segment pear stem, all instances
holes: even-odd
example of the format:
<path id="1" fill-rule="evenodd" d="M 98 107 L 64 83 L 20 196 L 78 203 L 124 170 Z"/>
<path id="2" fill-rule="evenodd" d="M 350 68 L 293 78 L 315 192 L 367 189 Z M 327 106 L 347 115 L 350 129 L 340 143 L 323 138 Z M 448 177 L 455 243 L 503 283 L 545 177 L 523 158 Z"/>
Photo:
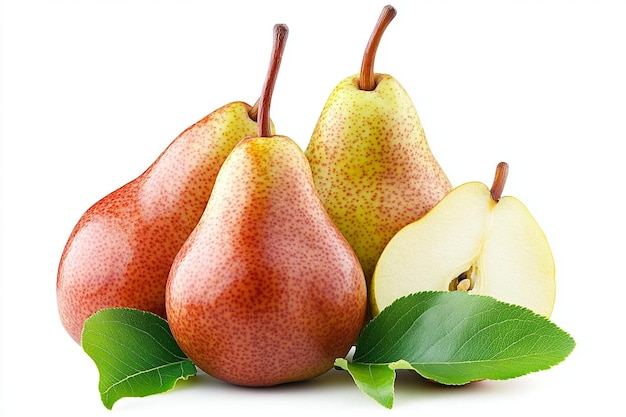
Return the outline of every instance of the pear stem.
<path id="1" fill-rule="evenodd" d="M 259 99 L 257 99 L 257 100 L 248 112 L 250 119 L 256 122 L 258 119 Z"/>
<path id="2" fill-rule="evenodd" d="M 502 194 L 506 181 L 508 174 L 508 164 L 505 162 L 500 162 L 497 166 L 496 170 L 493 184 L 490 191 L 492 199 L 497 202 L 501 199 Z"/>
<path id="3" fill-rule="evenodd" d="M 393 20 L 397 13 L 396 9 L 392 5 L 388 5 L 383 8 L 381 13 L 367 45 L 363 57 L 359 81 L 359 89 L 362 90 L 371 91 L 375 89 L 376 85 L 374 74 L 374 63 L 376 54 L 380 41 L 385 30 L 391 21 Z"/>
<path id="4" fill-rule="evenodd" d="M 284 24 L 276 24 L 274 27 L 274 40 L 271 58 L 266 78 L 261 95 L 258 102 L 258 116 L 257 118 L 258 132 L 259 137 L 267 137 L 271 136 L 270 108 L 271 101 L 283 54 L 285 48 L 288 35 L 288 27 Z"/>

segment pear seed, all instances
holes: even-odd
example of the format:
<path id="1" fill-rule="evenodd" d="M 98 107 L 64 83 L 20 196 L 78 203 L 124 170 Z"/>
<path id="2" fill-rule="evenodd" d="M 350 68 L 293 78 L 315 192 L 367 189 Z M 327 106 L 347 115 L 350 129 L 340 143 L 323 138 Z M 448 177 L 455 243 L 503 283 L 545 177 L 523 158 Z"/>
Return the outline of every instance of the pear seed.
<path id="1" fill-rule="evenodd" d="M 457 291 L 467 291 L 470 289 L 471 283 L 470 279 L 463 279 L 459 281 L 457 285 Z"/>

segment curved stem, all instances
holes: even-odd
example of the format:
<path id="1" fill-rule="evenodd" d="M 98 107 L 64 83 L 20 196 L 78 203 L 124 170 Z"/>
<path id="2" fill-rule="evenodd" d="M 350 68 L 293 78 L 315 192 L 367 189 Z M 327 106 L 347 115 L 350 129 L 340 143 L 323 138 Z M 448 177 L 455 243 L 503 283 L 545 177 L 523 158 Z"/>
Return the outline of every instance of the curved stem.
<path id="1" fill-rule="evenodd" d="M 258 135 L 261 137 L 271 137 L 270 106 L 272 97 L 283 54 L 285 48 L 288 35 L 288 27 L 284 24 L 276 24 L 274 27 L 274 40 L 270 63 L 261 95 L 258 102 L 258 115 L 257 119 L 258 127 Z"/>
<path id="2" fill-rule="evenodd" d="M 385 30 L 391 21 L 393 20 L 397 13 L 396 9 L 392 5 L 388 5 L 383 8 L 381 13 L 364 52 L 359 81 L 359 89 L 369 91 L 375 90 L 376 84 L 374 77 L 374 63 L 376 54 L 380 41 Z"/>
<path id="3" fill-rule="evenodd" d="M 500 200 L 506 181 L 508 173 L 508 164 L 505 162 L 500 162 L 497 166 L 493 184 L 490 191 L 492 199 L 497 202 Z"/>
<path id="4" fill-rule="evenodd" d="M 258 115 L 259 103 L 260 99 L 257 99 L 257 100 L 248 112 L 250 119 L 256 122 L 258 119 Z"/>

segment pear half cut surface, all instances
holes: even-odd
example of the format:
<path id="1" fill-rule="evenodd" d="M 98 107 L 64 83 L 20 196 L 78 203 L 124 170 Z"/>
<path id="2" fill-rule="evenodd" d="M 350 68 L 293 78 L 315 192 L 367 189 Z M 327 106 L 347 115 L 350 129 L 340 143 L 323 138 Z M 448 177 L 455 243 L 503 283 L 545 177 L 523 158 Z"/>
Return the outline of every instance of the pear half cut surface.
<path id="1" fill-rule="evenodd" d="M 553 257 L 545 235 L 526 207 L 517 198 L 506 196 L 495 201 L 488 187 L 483 183 L 471 182 L 457 187 L 443 199 L 423 218 L 405 227 L 394 236 L 384 250 L 377 265 L 372 282 L 371 300 L 373 312 L 377 314 L 396 299 L 409 294 L 429 290 L 466 290 L 473 293 L 491 296 L 502 301 L 526 307 L 546 317 L 551 315 L 555 297 L 555 269 Z"/>

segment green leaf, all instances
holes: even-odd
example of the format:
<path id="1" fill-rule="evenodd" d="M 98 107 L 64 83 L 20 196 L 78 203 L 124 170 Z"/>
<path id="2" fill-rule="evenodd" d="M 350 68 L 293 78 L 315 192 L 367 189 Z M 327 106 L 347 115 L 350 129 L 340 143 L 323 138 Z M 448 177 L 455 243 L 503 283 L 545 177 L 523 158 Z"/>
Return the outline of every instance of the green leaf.
<path id="1" fill-rule="evenodd" d="M 389 372 L 378 370 L 380 366 L 386 367 L 393 373 L 398 369 L 412 369 L 427 378 L 446 385 L 460 385 L 483 379 L 501 380 L 522 376 L 528 373 L 547 369 L 563 361 L 574 350 L 575 343 L 572 337 L 546 318 L 537 314 L 526 308 L 501 302 L 491 297 L 470 294 L 465 292 L 421 292 L 401 298 L 385 309 L 366 326 L 356 343 L 356 349 L 351 363 L 337 361 L 336 365 L 350 373 L 360 389 L 383 405 L 392 404 L 393 388 L 386 387 L 394 381 L 395 375 L 389 376 Z"/>
<path id="2" fill-rule="evenodd" d="M 387 408 L 392 408 L 393 404 L 393 397 L 395 373 L 390 367 L 385 364 L 373 364 L 351 363 L 344 359 L 336 359 L 335 365 L 349 372 L 352 376 L 356 384 L 361 391 L 373 398 Z"/>
<path id="3" fill-rule="evenodd" d="M 185 379 L 196 374 L 196 367 L 184 354 L 175 341 L 166 321 L 157 315 L 139 310 L 124 308 L 102 309 L 86 320 L 82 336 L 82 346 L 86 353 L 94 360 L 100 374 L 99 389 L 103 403 L 109 410 L 118 399 L 125 397 L 140 397 L 169 391 L 179 379 Z"/>

